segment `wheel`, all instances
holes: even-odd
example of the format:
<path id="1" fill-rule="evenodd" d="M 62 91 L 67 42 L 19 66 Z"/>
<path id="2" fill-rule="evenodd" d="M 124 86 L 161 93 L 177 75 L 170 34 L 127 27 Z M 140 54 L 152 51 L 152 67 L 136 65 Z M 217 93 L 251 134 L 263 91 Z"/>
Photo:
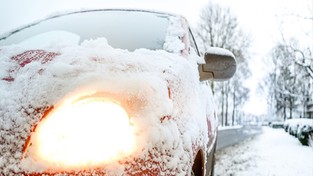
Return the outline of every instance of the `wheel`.
<path id="1" fill-rule="evenodd" d="M 310 131 L 308 135 L 309 136 L 309 140 L 308 138 L 309 141 L 309 144 L 312 148 L 313 146 L 313 130 L 311 131 Z"/>
<path id="2" fill-rule="evenodd" d="M 298 137 L 298 139 L 302 145 L 308 145 L 309 143 L 309 138 L 308 133 L 305 133 L 301 132 Z"/>
<path id="3" fill-rule="evenodd" d="M 194 172 L 193 171 L 192 169 L 191 171 L 191 176 L 195 176 Z"/>
<path id="4" fill-rule="evenodd" d="M 199 150 L 197 154 L 192 167 L 191 174 L 193 176 L 203 176 L 204 174 L 204 154 L 202 150 Z"/>
<path id="5" fill-rule="evenodd" d="M 216 143 L 215 144 L 211 152 L 209 153 L 206 167 L 206 176 L 214 176 L 214 171 L 215 159 Z"/>
<path id="6" fill-rule="evenodd" d="M 191 174 L 189 175 L 194 176 L 213 176 L 214 174 L 215 156 L 216 147 L 216 143 L 215 143 L 213 148 L 210 153 L 207 153 L 207 162 L 205 166 L 205 160 L 204 152 L 201 150 L 199 150 L 194 161 L 194 163 L 192 167 Z M 204 169 L 205 171 L 206 169 L 206 173 L 204 173 Z M 207 168 L 205 169 L 204 167 L 205 167 Z"/>

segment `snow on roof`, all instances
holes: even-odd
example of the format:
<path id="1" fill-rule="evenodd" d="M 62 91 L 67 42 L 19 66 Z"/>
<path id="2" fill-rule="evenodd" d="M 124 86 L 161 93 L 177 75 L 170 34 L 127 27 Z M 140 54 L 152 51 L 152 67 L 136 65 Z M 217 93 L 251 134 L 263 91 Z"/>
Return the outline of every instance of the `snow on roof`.
<path id="1" fill-rule="evenodd" d="M 297 118 L 293 118 L 295 119 L 289 119 L 284 122 L 284 125 L 294 126 L 294 127 L 298 126 L 302 127 L 300 126 L 309 126 L 313 128 L 313 119 Z"/>

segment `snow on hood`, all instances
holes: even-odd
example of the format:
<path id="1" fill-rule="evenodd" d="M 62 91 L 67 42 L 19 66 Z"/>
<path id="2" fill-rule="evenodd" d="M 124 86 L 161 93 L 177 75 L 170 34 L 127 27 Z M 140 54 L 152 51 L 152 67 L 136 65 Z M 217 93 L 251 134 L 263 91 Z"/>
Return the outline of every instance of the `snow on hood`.
<path id="1" fill-rule="evenodd" d="M 78 91 L 82 95 L 89 95 L 100 92 L 118 95 L 126 99 L 133 97 L 142 102 L 133 115 L 132 119 L 137 137 L 137 149 L 129 158 L 135 157 L 144 159 L 148 157 L 153 149 L 159 148 L 160 150 L 152 160 L 165 162 L 167 169 L 161 171 L 169 175 L 172 171 L 179 172 L 175 175 L 185 175 L 190 172 L 191 159 L 194 154 L 191 147 L 193 143 L 208 142 L 205 115 L 205 107 L 201 104 L 198 68 L 195 60 L 166 52 L 162 50 L 158 51 L 139 49 L 133 52 L 111 48 L 104 38 L 86 41 L 79 45 L 73 46 L 50 48 L 45 51 L 55 53 L 53 59 L 45 62 L 35 61 L 21 66 L 11 58 L 28 50 L 17 46 L 3 47 L 0 51 L 0 136 L 1 146 L 0 169 L 2 173 L 22 171 L 25 166 L 21 165 L 22 152 L 25 142 L 30 133 L 33 126 L 38 123 L 43 113 L 38 109 L 52 106 L 65 97 L 75 95 Z M 115 173 L 122 173 L 125 168 L 118 162 L 106 167 L 115 169 Z M 31 171 L 40 171 L 48 166 L 37 166 L 34 162 Z M 3 79 L 9 77 L 15 79 L 10 81 Z M 170 117 L 164 121 L 163 117 Z M 170 99 L 168 89 L 170 89 Z M 33 162 L 30 160 L 25 163 Z"/>

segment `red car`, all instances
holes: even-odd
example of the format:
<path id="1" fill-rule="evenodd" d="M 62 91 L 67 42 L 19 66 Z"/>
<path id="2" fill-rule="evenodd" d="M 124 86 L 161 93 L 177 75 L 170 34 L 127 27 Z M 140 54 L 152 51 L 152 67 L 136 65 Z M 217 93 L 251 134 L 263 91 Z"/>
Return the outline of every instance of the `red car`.
<path id="1" fill-rule="evenodd" d="M 226 80 L 232 77 L 236 70 L 236 62 L 232 52 L 214 47 L 201 58 L 191 31 L 185 18 L 178 15 L 140 10 L 102 9 L 100 10 L 89 10 L 56 15 L 6 34 L 0 38 L 0 175 L 176 175 L 213 175 L 214 160 L 217 132 L 217 119 L 211 86 L 213 80 Z"/>

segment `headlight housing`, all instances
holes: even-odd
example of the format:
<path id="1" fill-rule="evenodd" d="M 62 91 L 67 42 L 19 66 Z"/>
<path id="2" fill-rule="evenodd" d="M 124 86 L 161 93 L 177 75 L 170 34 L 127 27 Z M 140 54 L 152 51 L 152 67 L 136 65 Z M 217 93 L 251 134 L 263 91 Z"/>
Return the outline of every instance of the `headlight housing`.
<path id="1" fill-rule="evenodd" d="M 54 170 L 78 170 L 98 167 L 109 162 L 116 161 L 132 153 L 135 143 L 135 138 L 132 125 L 127 113 L 120 103 L 113 99 L 100 96 L 86 96 L 78 99 L 68 99 L 58 104 L 37 126 L 35 131 L 31 137 L 31 145 L 27 150 L 27 156 L 44 165 L 49 169 Z"/>

